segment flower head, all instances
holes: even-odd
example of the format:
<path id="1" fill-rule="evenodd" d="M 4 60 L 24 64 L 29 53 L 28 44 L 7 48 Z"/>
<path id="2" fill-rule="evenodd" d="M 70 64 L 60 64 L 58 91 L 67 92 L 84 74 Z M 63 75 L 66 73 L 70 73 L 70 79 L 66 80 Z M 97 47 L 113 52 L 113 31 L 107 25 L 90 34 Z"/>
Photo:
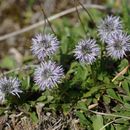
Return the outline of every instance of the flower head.
<path id="1" fill-rule="evenodd" d="M 106 42 L 107 42 L 106 50 L 107 50 L 108 55 L 114 58 L 115 59 L 120 59 L 124 57 L 125 55 L 126 57 L 126 52 L 130 51 L 130 35 L 129 37 L 126 33 L 120 32 L 118 33 L 114 33 L 108 38 Z"/>
<path id="2" fill-rule="evenodd" d="M 74 51 L 76 59 L 77 59 L 81 62 L 88 64 L 92 64 L 96 59 L 97 55 L 98 57 L 99 51 L 100 50 L 98 46 L 99 45 L 97 45 L 95 40 L 93 39 L 83 39 L 85 40 L 81 40 L 76 47 L 75 51 Z"/>
<path id="3" fill-rule="evenodd" d="M 34 75 L 34 79 L 36 84 L 39 85 L 39 86 L 41 90 L 45 90 L 47 88 L 53 88 L 55 85 L 56 87 L 59 82 L 60 84 L 64 75 L 63 72 L 63 68 L 60 66 L 58 66 L 54 63 L 56 62 L 49 61 L 47 62 L 42 62 L 36 69 Z"/>
<path id="4" fill-rule="evenodd" d="M 121 22 L 119 17 L 115 16 L 108 16 L 103 20 L 101 20 L 100 24 L 98 26 L 98 32 L 100 37 L 103 42 L 105 42 L 109 36 L 113 33 L 117 32 L 122 31 L 122 22 Z"/>
<path id="5" fill-rule="evenodd" d="M 20 81 L 16 78 L 11 77 L 7 78 L 8 77 L 4 77 L 0 79 L 0 101 L 4 100 L 5 99 L 5 95 L 7 94 L 11 94 L 16 95 L 19 97 L 19 94 L 17 94 L 23 92 L 19 89 L 20 83 Z"/>
<path id="6" fill-rule="evenodd" d="M 39 34 L 35 36 L 36 37 L 31 40 L 33 41 L 32 44 L 31 49 L 33 54 L 37 56 L 39 60 L 43 60 L 48 57 L 54 54 L 57 50 L 59 46 L 59 42 L 56 37 L 52 34 L 47 34 L 41 35 L 43 34 Z"/>

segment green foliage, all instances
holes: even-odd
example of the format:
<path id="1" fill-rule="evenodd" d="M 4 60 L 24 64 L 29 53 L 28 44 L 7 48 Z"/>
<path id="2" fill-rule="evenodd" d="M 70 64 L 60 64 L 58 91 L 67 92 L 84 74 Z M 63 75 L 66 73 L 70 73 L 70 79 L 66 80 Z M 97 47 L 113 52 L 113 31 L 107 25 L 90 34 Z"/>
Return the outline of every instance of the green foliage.
<path id="1" fill-rule="evenodd" d="M 10 57 L 7 56 L 3 58 L 0 64 L 0 67 L 8 69 L 12 69 L 16 67 L 16 63 L 15 60 Z"/>
<path id="2" fill-rule="evenodd" d="M 128 6 L 128 0 L 122 0 L 122 3 L 123 7 L 122 5 L 123 11 L 123 15 L 124 19 L 123 17 L 125 28 L 128 32 L 130 35 L 130 26 L 129 22 L 130 24 L 130 19 L 129 14 L 130 10 Z"/>

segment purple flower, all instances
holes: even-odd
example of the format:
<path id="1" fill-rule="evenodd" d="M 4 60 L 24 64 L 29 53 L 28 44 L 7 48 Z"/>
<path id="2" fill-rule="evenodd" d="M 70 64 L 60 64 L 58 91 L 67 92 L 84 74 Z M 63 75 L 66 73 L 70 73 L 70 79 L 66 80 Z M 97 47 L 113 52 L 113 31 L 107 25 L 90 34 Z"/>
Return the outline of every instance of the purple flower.
<path id="1" fill-rule="evenodd" d="M 85 40 L 81 40 L 78 44 L 77 46 L 76 44 L 76 48 L 74 52 L 75 54 L 76 59 L 77 59 L 81 62 L 85 63 L 86 64 L 91 64 L 95 61 L 97 56 L 98 56 L 99 52 L 100 49 L 99 49 L 98 45 L 97 45 L 95 40 L 93 39 L 83 39 Z"/>
<path id="2" fill-rule="evenodd" d="M 106 42 L 107 42 L 106 50 L 107 50 L 108 55 L 115 59 L 120 59 L 124 57 L 125 55 L 126 57 L 126 52 L 130 51 L 130 35 L 129 37 L 126 33 L 120 32 L 118 33 L 114 33 L 108 38 Z"/>
<path id="3" fill-rule="evenodd" d="M 62 79 L 64 76 L 63 72 L 63 68 L 61 66 L 57 66 L 55 62 L 49 61 L 47 62 L 42 62 L 36 69 L 34 75 L 34 80 L 37 85 L 39 85 L 39 86 L 41 90 L 45 90 L 46 88 L 50 88 L 48 89 L 55 87 L 53 86 L 57 86 L 58 83 L 61 83 Z"/>
<path id="4" fill-rule="evenodd" d="M 20 81 L 16 78 L 11 77 L 7 78 L 8 77 L 4 77 L 0 79 L 0 102 L 3 102 L 5 99 L 6 94 L 10 94 L 17 95 L 19 98 L 19 94 L 17 94 L 23 92 L 19 89 L 20 83 Z"/>
<path id="5" fill-rule="evenodd" d="M 59 47 L 59 42 L 56 37 L 52 34 L 47 34 L 41 35 L 43 34 L 39 34 L 34 37 L 36 38 L 32 38 L 32 42 L 33 40 L 31 48 L 33 54 L 37 56 L 39 60 L 44 60 L 44 59 L 49 57 L 55 53 L 56 53 L 56 52 Z"/>
<path id="6" fill-rule="evenodd" d="M 105 42 L 109 36 L 113 33 L 117 32 L 122 31 L 122 22 L 121 22 L 119 17 L 115 16 L 108 16 L 103 20 L 101 20 L 100 24 L 98 26 L 98 33 L 102 41 Z"/>

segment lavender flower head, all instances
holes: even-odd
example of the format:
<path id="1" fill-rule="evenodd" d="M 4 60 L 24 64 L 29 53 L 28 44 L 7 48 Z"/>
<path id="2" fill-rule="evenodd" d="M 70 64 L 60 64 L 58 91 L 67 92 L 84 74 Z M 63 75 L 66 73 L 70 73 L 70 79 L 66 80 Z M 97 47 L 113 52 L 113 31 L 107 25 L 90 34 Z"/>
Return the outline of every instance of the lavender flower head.
<path id="1" fill-rule="evenodd" d="M 39 85 L 39 86 L 41 90 L 45 90 L 46 88 L 50 88 L 48 89 L 55 87 L 53 86 L 57 86 L 58 83 L 61 83 L 62 79 L 64 76 L 63 72 L 63 68 L 61 66 L 57 66 L 55 62 L 49 61 L 47 62 L 42 62 L 36 69 L 34 75 L 34 80 L 37 85 Z"/>
<path id="2" fill-rule="evenodd" d="M 105 42 L 109 36 L 113 33 L 117 32 L 121 32 L 122 30 L 122 22 L 121 22 L 119 17 L 115 16 L 108 16 L 103 20 L 101 20 L 100 24 L 98 26 L 98 33 L 102 41 Z"/>
<path id="3" fill-rule="evenodd" d="M 76 48 L 74 52 L 76 54 L 74 54 L 76 58 L 77 59 L 81 62 L 85 63 L 86 64 L 92 64 L 96 59 L 96 58 L 99 54 L 99 50 L 100 50 L 97 44 L 96 45 L 96 41 L 93 39 L 83 39 L 85 40 L 81 40 L 76 47 Z"/>
<path id="4" fill-rule="evenodd" d="M 126 57 L 126 52 L 130 51 L 130 36 L 125 33 L 121 32 L 117 33 L 114 33 L 108 38 L 106 42 L 107 42 L 106 50 L 107 50 L 108 55 L 115 59 L 120 59 L 124 57 L 125 55 Z"/>
<path id="5" fill-rule="evenodd" d="M 48 57 L 52 55 L 56 52 L 59 47 L 59 42 L 56 37 L 52 34 L 47 34 L 41 35 L 43 34 L 39 34 L 34 37 L 36 38 L 32 38 L 32 42 L 33 40 L 31 48 L 33 54 L 37 56 L 39 60 L 43 60 Z"/>
<path id="6" fill-rule="evenodd" d="M 17 94 L 23 92 L 19 89 L 20 83 L 20 81 L 16 78 L 11 77 L 7 78 L 8 77 L 4 77 L 0 79 L 0 102 L 3 102 L 5 99 L 5 95 L 8 94 L 17 95 L 19 98 L 19 94 Z"/>

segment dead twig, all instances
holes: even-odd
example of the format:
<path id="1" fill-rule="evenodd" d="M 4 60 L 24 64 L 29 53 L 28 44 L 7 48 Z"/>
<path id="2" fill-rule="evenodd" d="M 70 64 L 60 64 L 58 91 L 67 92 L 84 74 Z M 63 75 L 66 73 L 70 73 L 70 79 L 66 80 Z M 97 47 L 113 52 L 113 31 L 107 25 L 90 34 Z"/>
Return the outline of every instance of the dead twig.
<path id="1" fill-rule="evenodd" d="M 120 72 L 112 79 L 112 83 L 113 82 L 119 77 L 123 75 L 127 72 L 130 67 L 130 64 L 127 66 Z"/>
<path id="2" fill-rule="evenodd" d="M 17 31 L 6 34 L 2 36 L 0 36 L 0 41 L 7 39 L 11 37 L 13 37 L 29 31 L 36 28 L 44 25 L 47 21 L 47 18 L 46 20 L 43 20 L 34 24 L 29 26 Z M 71 8 L 61 12 L 52 16 L 48 18 L 49 21 L 51 21 L 66 15 L 72 13 L 76 11 L 75 7 L 73 8 Z M 104 6 L 98 5 L 89 4 L 91 5 L 85 4 L 84 7 L 87 8 L 93 8 L 101 10 L 105 10 L 108 9 Z M 77 6 L 77 9 L 79 10 L 83 9 L 81 5 Z"/>
<path id="3" fill-rule="evenodd" d="M 1 77 L 14 72 L 28 69 L 37 67 L 37 65 L 27 65 L 25 66 L 16 68 L 9 71 L 5 72 L 1 74 L 0 73 L 0 77 Z"/>

